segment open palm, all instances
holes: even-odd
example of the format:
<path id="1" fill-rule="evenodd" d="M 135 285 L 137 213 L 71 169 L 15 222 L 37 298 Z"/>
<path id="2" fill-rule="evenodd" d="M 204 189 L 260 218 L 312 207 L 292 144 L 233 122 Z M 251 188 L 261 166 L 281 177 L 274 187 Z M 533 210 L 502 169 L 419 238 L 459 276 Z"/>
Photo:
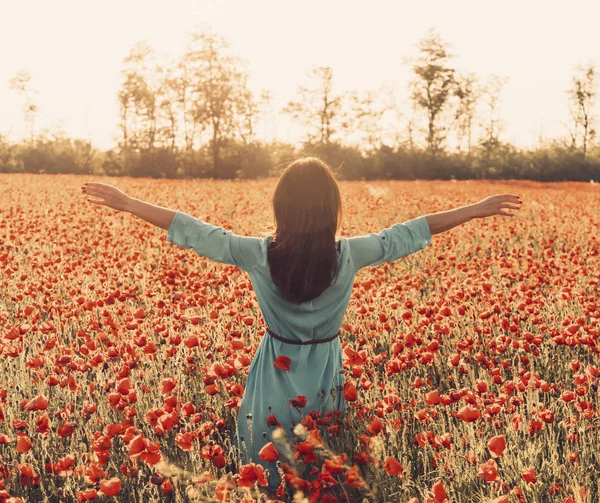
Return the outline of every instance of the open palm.
<path id="1" fill-rule="evenodd" d="M 86 195 L 92 196 L 97 199 L 88 198 L 87 201 L 93 204 L 107 206 L 119 211 L 127 211 L 130 206 L 131 198 L 118 188 L 108 184 L 93 182 L 82 185 L 82 192 Z"/>
<path id="2" fill-rule="evenodd" d="M 474 205 L 474 214 L 475 218 L 482 218 L 495 215 L 508 216 L 514 216 L 509 210 L 516 210 L 520 209 L 522 202 L 519 196 L 512 194 L 500 194 L 488 197 L 479 202 Z"/>

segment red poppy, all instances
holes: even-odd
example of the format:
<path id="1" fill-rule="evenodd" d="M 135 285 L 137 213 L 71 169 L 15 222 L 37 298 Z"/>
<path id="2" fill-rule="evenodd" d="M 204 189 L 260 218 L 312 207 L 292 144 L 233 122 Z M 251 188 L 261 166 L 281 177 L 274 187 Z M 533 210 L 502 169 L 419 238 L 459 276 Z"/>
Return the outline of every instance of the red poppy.
<path id="1" fill-rule="evenodd" d="M 68 437 L 72 435 L 77 425 L 73 422 L 69 422 L 65 424 L 58 427 L 58 436 L 62 438 L 64 438 Z"/>
<path id="2" fill-rule="evenodd" d="M 342 453 L 342 454 L 334 456 L 325 460 L 324 465 L 322 471 L 332 475 L 336 475 L 342 472 L 347 461 L 347 453 Z"/>
<path id="3" fill-rule="evenodd" d="M 372 419 L 367 428 L 370 434 L 374 436 L 381 432 L 383 428 L 383 423 L 379 420 L 380 419 L 376 417 Z"/>
<path id="4" fill-rule="evenodd" d="M 499 477 L 497 470 L 497 464 L 492 458 L 485 463 L 480 466 L 477 474 L 479 478 L 480 477 L 485 478 L 486 482 L 490 483 L 498 479 Z"/>
<path id="5" fill-rule="evenodd" d="M 32 442 L 26 434 L 19 434 L 18 436 L 17 434 L 16 452 L 23 453 L 27 452 L 31 449 L 32 445 Z"/>
<path id="6" fill-rule="evenodd" d="M 434 405 L 436 405 L 440 403 L 440 397 L 439 392 L 437 389 L 432 391 L 425 394 L 424 397 L 424 403 L 429 406 Z"/>
<path id="7" fill-rule="evenodd" d="M 161 394 L 166 395 L 167 395 L 176 387 L 177 383 L 176 379 L 170 378 L 164 378 L 159 385 L 159 387 Z"/>
<path id="8" fill-rule="evenodd" d="M 291 359 L 288 357 L 283 355 L 279 355 L 276 359 L 274 363 L 274 367 L 278 368 L 285 371 L 290 371 L 290 369 Z"/>
<path id="9" fill-rule="evenodd" d="M 40 395 L 35 398 L 29 401 L 25 401 L 23 404 L 23 408 L 27 411 L 35 411 L 46 410 L 48 407 L 48 399 Z"/>
<path id="10" fill-rule="evenodd" d="M 536 473 L 534 467 L 529 467 L 522 471 L 521 475 L 523 479 L 527 482 L 532 484 L 536 482 Z"/>
<path id="11" fill-rule="evenodd" d="M 384 464 L 384 468 L 387 473 L 391 476 L 396 476 L 400 477 L 405 468 L 395 459 L 391 457 L 387 457 Z"/>
<path id="12" fill-rule="evenodd" d="M 302 395 L 298 395 L 295 399 L 290 399 L 291 406 L 297 408 L 301 408 L 305 407 L 307 402 L 307 398 L 306 397 Z"/>
<path id="13" fill-rule="evenodd" d="M 279 457 L 279 453 L 272 442 L 268 442 L 259 452 L 259 459 L 267 461 L 276 461 Z"/>
<path id="14" fill-rule="evenodd" d="M 294 454 L 294 459 L 298 459 L 301 457 L 304 463 L 309 463 L 317 461 L 317 457 L 313 451 L 313 445 L 307 441 L 303 441 L 294 446 L 295 453 Z"/>
<path id="15" fill-rule="evenodd" d="M 446 498 L 447 497 L 445 489 L 442 483 L 443 482 L 437 481 L 439 482 L 434 483 L 432 487 L 432 491 L 435 501 L 439 503 L 443 503 Z"/>
<path id="16" fill-rule="evenodd" d="M 343 484 L 355 488 L 360 488 L 364 486 L 366 482 L 362 478 L 360 474 L 358 469 L 358 465 L 354 465 L 345 472 L 345 478 Z"/>
<path id="17" fill-rule="evenodd" d="M 120 493 L 121 489 L 121 482 L 119 478 L 115 477 L 107 480 L 105 479 L 100 480 L 100 489 L 103 494 L 108 497 L 114 496 Z"/>
<path id="18" fill-rule="evenodd" d="M 346 382 L 344 385 L 343 391 L 344 399 L 349 402 L 358 400 L 357 399 L 357 390 L 355 385 L 351 382 Z"/>
<path id="19" fill-rule="evenodd" d="M 189 432 L 179 432 L 175 437 L 175 441 L 180 448 L 185 451 L 191 451 L 192 447 L 193 435 Z"/>
<path id="20" fill-rule="evenodd" d="M 506 442 L 505 437 L 503 435 L 499 436 L 492 437 L 488 443 L 488 448 L 490 452 L 493 457 L 497 457 L 501 456 L 504 451 L 506 447 Z"/>
<path id="21" fill-rule="evenodd" d="M 457 417 L 466 422 L 471 422 L 475 421 L 480 418 L 481 415 L 478 409 L 472 405 L 468 404 L 459 410 L 457 414 L 456 413 Z"/>
<path id="22" fill-rule="evenodd" d="M 89 501 L 94 500 L 98 497 L 98 492 L 94 489 L 87 489 L 85 490 L 76 492 L 76 497 L 78 502 L 81 503 L 85 501 Z"/>
<path id="23" fill-rule="evenodd" d="M 268 418 L 266 419 L 266 423 L 270 426 L 282 427 L 281 426 L 281 425 L 274 414 L 270 414 Z"/>
<path id="24" fill-rule="evenodd" d="M 140 459 L 149 465 L 153 465 L 158 463 L 162 459 L 162 454 L 160 450 L 160 446 L 159 442 L 151 442 L 145 438 L 145 450 L 140 455 Z"/>
<path id="25" fill-rule="evenodd" d="M 239 474 L 238 485 L 242 487 L 252 488 L 255 483 L 265 486 L 268 484 L 264 471 L 264 469 L 260 464 L 250 463 L 239 468 Z"/>
<path id="26" fill-rule="evenodd" d="M 16 465 L 19 471 L 21 484 L 29 486 L 36 485 L 40 483 L 40 478 L 32 465 L 28 463 L 23 463 Z"/>

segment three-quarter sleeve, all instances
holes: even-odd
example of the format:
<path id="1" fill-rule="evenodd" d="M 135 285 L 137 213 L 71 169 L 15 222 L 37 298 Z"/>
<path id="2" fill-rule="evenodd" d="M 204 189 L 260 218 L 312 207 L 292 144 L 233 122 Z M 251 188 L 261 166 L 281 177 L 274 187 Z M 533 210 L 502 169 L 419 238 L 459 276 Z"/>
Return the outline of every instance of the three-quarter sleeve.
<path id="1" fill-rule="evenodd" d="M 181 211 L 177 211 L 168 229 L 166 240 L 183 248 L 192 248 L 200 255 L 219 262 L 236 266 L 247 271 L 259 264 L 262 258 L 261 238 L 237 235 L 222 227 L 216 226 Z"/>
<path id="2" fill-rule="evenodd" d="M 421 250 L 431 243 L 432 235 L 426 218 L 422 216 L 412 220 L 396 224 L 382 230 L 378 233 L 372 233 L 367 235 L 348 238 L 351 260 L 356 270 L 369 266 L 375 266 L 385 262 L 393 261 Z"/>

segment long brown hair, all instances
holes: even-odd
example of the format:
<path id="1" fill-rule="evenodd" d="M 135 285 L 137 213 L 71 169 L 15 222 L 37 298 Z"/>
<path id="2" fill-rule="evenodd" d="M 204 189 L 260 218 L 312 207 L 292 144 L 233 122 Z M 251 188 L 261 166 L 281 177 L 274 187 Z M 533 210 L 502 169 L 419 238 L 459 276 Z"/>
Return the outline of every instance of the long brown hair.
<path id="1" fill-rule="evenodd" d="M 268 250 L 267 257 L 272 279 L 279 288 L 283 297 L 297 304 L 317 298 L 339 275 L 336 236 L 341 220 L 342 212 L 340 192 L 332 170 L 324 161 L 314 157 L 305 157 L 292 162 L 282 173 L 274 194 L 273 203 L 275 229 L 271 234 L 272 241 Z"/>

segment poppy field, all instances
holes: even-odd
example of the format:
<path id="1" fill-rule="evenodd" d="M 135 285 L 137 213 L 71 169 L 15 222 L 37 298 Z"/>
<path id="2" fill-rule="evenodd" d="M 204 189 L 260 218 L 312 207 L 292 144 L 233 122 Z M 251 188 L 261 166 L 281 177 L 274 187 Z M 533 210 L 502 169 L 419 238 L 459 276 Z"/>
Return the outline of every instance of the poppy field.
<path id="1" fill-rule="evenodd" d="M 128 214 L 88 203 L 79 188 L 86 182 L 112 183 L 133 197 L 185 212 L 243 235 L 260 235 L 272 222 L 271 198 L 277 180 L 160 180 L 59 175 L 0 175 L 0 502 L 229 501 L 444 503 L 598 502 L 600 497 L 600 237 L 600 188 L 599 184 L 465 181 L 339 182 L 343 203 L 342 237 L 366 234 L 418 216 L 469 204 L 496 193 L 518 193 L 524 202 L 516 216 L 475 220 L 434 237 L 428 248 L 400 260 L 359 271 L 341 333 L 347 411 L 322 417 L 308 410 L 293 442 L 268 443 L 260 451 L 261 459 L 277 461 L 285 481 L 275 495 L 265 492 L 268 474 L 260 464 L 241 465 L 231 444 L 248 370 L 265 328 L 248 275 L 234 266 L 214 262 L 166 241 L 166 232 Z M 302 396 L 290 397 L 290 405 L 303 410 Z M 289 362 L 280 357 L 274 364 L 284 373 Z M 276 417 L 263 428 L 276 429 Z"/>

